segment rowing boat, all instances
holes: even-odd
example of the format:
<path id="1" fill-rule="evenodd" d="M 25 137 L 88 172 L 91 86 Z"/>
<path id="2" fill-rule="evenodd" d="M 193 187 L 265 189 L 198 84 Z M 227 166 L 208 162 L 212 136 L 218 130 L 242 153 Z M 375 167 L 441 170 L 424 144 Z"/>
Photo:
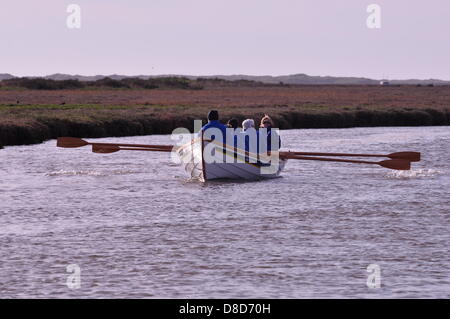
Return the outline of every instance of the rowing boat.
<path id="1" fill-rule="evenodd" d="M 204 182 L 217 179 L 235 179 L 254 180 L 274 178 L 279 177 L 287 162 L 287 159 L 281 159 L 275 158 L 272 163 L 268 160 L 262 162 L 258 155 L 249 153 L 221 143 L 214 141 L 203 140 L 202 138 L 197 138 L 176 149 L 178 155 L 185 170 L 190 178 Z"/>

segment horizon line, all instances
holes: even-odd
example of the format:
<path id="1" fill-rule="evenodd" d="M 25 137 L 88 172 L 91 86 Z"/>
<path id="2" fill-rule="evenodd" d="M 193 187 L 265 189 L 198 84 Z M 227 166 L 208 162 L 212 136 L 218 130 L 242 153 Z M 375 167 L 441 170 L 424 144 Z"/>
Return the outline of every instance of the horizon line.
<path id="1" fill-rule="evenodd" d="M 240 73 L 220 74 L 193 74 L 171 73 L 149 74 L 114 73 L 106 74 L 91 74 L 89 75 L 83 74 L 63 73 L 59 72 L 42 75 L 18 75 L 7 72 L 3 73 L 0 73 L 2 75 L 10 75 L 14 77 L 47 77 L 55 75 L 80 76 L 81 77 L 92 77 L 101 76 L 106 77 L 113 76 L 136 77 L 144 76 L 155 77 L 177 76 L 180 77 L 186 76 L 187 77 L 197 77 L 239 76 L 262 77 L 284 77 L 300 75 L 304 75 L 310 77 L 320 77 L 327 78 L 325 77 L 338 78 L 355 78 L 378 81 L 384 80 L 389 81 L 408 81 L 412 80 L 421 81 L 426 81 L 433 80 L 446 82 L 450 82 L 450 80 L 438 78 L 395 78 L 387 77 L 378 79 L 364 76 L 350 75 L 343 76 L 337 75 L 312 75 L 304 73 L 278 74 L 279 75 L 267 74 L 260 74 L 260 75 Z"/>

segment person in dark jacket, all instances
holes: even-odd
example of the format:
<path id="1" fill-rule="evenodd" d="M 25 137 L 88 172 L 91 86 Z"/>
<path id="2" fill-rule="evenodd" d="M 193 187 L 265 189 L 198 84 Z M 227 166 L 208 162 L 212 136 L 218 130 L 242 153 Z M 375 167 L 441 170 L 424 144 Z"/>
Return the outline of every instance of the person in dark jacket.
<path id="1" fill-rule="evenodd" d="M 227 123 L 227 125 L 229 128 L 233 128 L 234 130 L 238 129 L 239 126 L 238 121 L 236 118 L 234 118 L 230 119 Z"/>
<path id="2" fill-rule="evenodd" d="M 237 146 L 237 140 L 239 132 L 238 133 L 239 125 L 238 120 L 235 118 L 231 118 L 227 123 L 227 127 L 231 129 L 233 129 L 234 136 L 233 137 L 234 142 L 233 145 L 235 149 Z M 229 143 L 231 147 L 231 145 L 230 141 L 227 142 Z M 236 153 L 235 156 L 236 158 Z"/>

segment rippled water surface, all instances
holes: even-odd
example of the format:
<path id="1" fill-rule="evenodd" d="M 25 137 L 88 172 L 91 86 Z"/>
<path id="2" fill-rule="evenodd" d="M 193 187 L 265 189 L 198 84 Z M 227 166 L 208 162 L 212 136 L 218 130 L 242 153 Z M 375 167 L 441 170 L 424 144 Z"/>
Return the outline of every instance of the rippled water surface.
<path id="1" fill-rule="evenodd" d="M 423 160 L 407 172 L 393 171 L 376 166 L 291 160 L 279 179 L 255 182 L 209 182 L 204 184 L 187 181 L 181 168 L 171 163 L 169 153 L 121 152 L 104 155 L 91 153 L 89 147 L 74 149 L 56 149 L 54 140 L 40 145 L 8 147 L 0 151 L 0 297 L 64 298 L 68 297 L 181 298 L 221 298 L 392 297 L 450 297 L 449 223 L 450 219 L 450 129 L 446 127 L 405 128 L 369 128 L 281 131 L 284 149 L 330 152 L 367 152 L 386 153 L 404 150 L 423 152 Z M 170 143 L 169 135 L 102 139 L 100 140 L 133 143 Z M 77 264 L 81 270 L 81 289 L 69 289 L 66 284 L 68 264 Z M 381 289 L 369 289 L 367 283 L 369 264 L 378 264 L 381 270 Z"/>

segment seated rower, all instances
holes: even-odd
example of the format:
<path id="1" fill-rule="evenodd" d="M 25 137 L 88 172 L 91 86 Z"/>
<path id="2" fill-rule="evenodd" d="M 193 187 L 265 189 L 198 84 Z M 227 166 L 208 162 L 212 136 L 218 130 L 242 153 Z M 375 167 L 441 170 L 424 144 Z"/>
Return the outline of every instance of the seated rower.
<path id="1" fill-rule="evenodd" d="M 201 129 L 201 133 L 202 132 L 205 139 L 209 139 L 214 140 L 216 136 L 216 134 L 220 132 L 222 136 L 221 143 L 222 141 L 225 145 L 226 143 L 226 129 L 227 127 L 223 124 L 219 122 L 219 114 L 217 110 L 210 110 L 208 114 L 208 123 L 204 125 Z"/>
<path id="2" fill-rule="evenodd" d="M 236 159 L 237 155 L 236 152 L 238 135 L 239 133 L 238 131 L 239 127 L 238 120 L 235 118 L 231 118 L 227 123 L 227 128 L 232 130 L 232 132 L 227 132 L 229 133 L 233 133 L 233 138 L 234 156 Z M 230 140 L 227 136 L 227 140 L 230 144 Z"/>
<path id="3" fill-rule="evenodd" d="M 255 128 L 254 119 L 247 119 L 242 122 L 242 131 L 239 135 L 238 140 L 237 147 L 246 151 L 250 153 L 257 154 L 259 147 L 258 132 Z M 249 157 L 247 154 L 245 157 L 245 161 L 249 161 Z M 253 157 L 252 160 L 253 162 Z"/>
<path id="4" fill-rule="evenodd" d="M 278 151 L 281 146 L 281 139 L 277 132 L 274 130 L 272 130 L 273 126 L 273 122 L 271 118 L 266 113 L 265 116 L 261 119 L 260 128 L 262 129 L 266 129 L 265 135 L 267 136 L 266 144 L 267 146 L 267 152 L 270 152 L 272 149 L 272 139 L 275 139 L 274 143 L 275 146 L 276 144 L 276 139 L 278 139 L 278 146 L 274 151 Z M 260 135 L 263 131 L 264 130 L 260 130 Z"/>
<path id="5" fill-rule="evenodd" d="M 227 127 L 236 130 L 238 129 L 238 120 L 235 118 L 230 119 L 227 123 Z"/>

